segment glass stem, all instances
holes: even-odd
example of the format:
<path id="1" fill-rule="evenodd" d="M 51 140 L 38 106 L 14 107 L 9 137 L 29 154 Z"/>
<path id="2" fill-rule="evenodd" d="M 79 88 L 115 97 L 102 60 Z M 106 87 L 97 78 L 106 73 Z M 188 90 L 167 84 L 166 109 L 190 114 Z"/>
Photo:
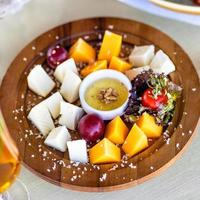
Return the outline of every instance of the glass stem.
<path id="1" fill-rule="evenodd" d="M 0 200 L 13 200 L 10 196 L 8 192 L 3 193 L 5 194 L 0 194 Z"/>
<path id="2" fill-rule="evenodd" d="M 15 182 L 12 185 L 7 192 L 1 194 L 0 192 L 0 200 L 30 200 L 30 195 L 28 190 L 25 184 L 18 178 L 17 178 Z"/>

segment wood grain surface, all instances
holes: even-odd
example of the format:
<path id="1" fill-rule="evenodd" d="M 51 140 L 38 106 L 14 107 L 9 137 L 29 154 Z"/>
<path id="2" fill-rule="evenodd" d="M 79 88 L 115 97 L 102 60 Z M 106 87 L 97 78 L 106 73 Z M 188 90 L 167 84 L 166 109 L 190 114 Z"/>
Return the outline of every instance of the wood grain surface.
<path id="1" fill-rule="evenodd" d="M 10 132 L 14 138 L 19 148 L 24 165 L 42 178 L 58 185 L 72 189 L 84 191 L 109 191 L 119 189 L 138 184 L 157 175 L 173 163 L 189 144 L 194 134 L 194 131 L 199 119 L 200 110 L 195 106 L 200 102 L 199 89 L 199 79 L 191 61 L 187 55 L 177 43 L 161 32 L 147 25 L 134 21 L 115 18 L 92 18 L 71 22 L 55 28 L 41 35 L 24 48 L 11 64 L 3 80 L 0 93 L 0 102 L 2 110 Z M 173 124 L 168 128 L 169 132 L 169 139 L 164 135 L 154 142 L 148 149 L 128 160 L 122 163 L 114 164 L 115 171 L 112 164 L 99 166 L 83 165 L 75 166 L 68 160 L 67 153 L 63 154 L 43 145 L 43 139 L 38 136 L 38 132 L 26 118 L 27 113 L 34 104 L 42 100 L 28 90 L 27 86 L 26 77 L 32 67 L 36 64 L 45 64 L 46 51 L 48 47 L 58 42 L 68 47 L 79 37 L 83 37 L 95 46 L 101 41 L 103 32 L 108 29 L 123 35 L 123 48 L 122 53 L 126 54 L 133 45 L 154 44 L 156 48 L 164 50 L 170 57 L 176 65 L 177 70 L 169 76 L 172 80 L 183 87 L 183 91 L 182 96 L 177 104 Z M 106 173 L 106 178 L 102 180 Z M 47 71 L 51 74 L 53 72 Z M 79 178 L 72 178 L 75 176 Z"/>

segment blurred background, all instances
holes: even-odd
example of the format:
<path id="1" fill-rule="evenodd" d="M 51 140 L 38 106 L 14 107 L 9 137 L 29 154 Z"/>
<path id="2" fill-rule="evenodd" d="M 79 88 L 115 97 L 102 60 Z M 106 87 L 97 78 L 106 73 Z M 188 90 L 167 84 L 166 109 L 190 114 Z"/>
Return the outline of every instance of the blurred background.
<path id="1" fill-rule="evenodd" d="M 199 74 L 200 72 L 200 59 L 199 54 L 200 48 L 198 44 L 200 44 L 200 7 L 197 3 L 200 1 L 184 0 L 172 0 L 168 1 L 158 0 L 88 0 L 22 0 L 0 0 L 0 82 L 11 62 L 24 46 L 36 37 L 46 31 L 54 27 L 72 20 L 83 18 L 99 16 L 112 16 L 133 19 L 153 26 L 166 33 L 182 46 L 185 51 L 189 54 Z M 19 178 L 24 182 L 31 196 L 31 200 L 63 200 L 64 198 L 73 199 L 91 200 L 95 199 L 99 200 L 108 199 L 122 199 L 126 200 L 134 198 L 138 200 L 166 200 L 170 199 L 181 200 L 185 199 L 190 200 L 199 199 L 200 193 L 199 187 L 200 183 L 200 158 L 199 154 L 200 140 L 198 136 L 184 155 L 171 167 L 159 176 L 139 186 L 122 191 L 106 193 L 80 193 L 68 190 L 55 186 L 40 179 L 23 167 Z"/>

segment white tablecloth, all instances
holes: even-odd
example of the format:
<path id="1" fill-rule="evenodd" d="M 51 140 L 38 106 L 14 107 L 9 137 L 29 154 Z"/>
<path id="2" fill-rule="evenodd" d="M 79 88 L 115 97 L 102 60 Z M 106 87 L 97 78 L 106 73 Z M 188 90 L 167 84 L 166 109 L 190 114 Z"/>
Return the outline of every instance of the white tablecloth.
<path id="1" fill-rule="evenodd" d="M 12 16 L 10 16 L 0 21 L 0 81 L 7 69 L 10 63 L 23 47 L 37 36 L 50 29 L 58 25 L 72 20 L 89 17 L 100 16 L 113 16 L 134 19 L 148 24 L 154 26 L 168 34 L 182 46 L 190 56 L 199 72 L 200 72 L 200 28 L 187 24 L 167 19 L 157 17 L 122 4 L 114 0 L 33 0 L 26 5 L 22 11 Z M 200 137 L 198 136 L 180 159 L 166 171 L 159 176 L 138 186 L 122 191 L 103 193 L 84 193 L 67 190 L 51 184 L 39 178 L 26 169 L 22 169 L 21 174 L 19 178 L 26 184 L 31 196 L 31 200 L 119 200 L 200 200 Z"/>

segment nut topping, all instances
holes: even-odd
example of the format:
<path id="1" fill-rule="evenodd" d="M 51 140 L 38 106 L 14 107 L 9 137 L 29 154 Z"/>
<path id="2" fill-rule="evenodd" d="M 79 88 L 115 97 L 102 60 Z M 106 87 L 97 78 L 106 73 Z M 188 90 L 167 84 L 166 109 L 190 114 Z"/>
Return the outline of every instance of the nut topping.
<path id="1" fill-rule="evenodd" d="M 105 88 L 107 89 L 103 88 L 101 89 L 98 94 L 97 97 L 102 103 L 108 104 L 113 102 L 117 100 L 118 96 L 118 95 L 117 91 L 113 88 L 109 87 L 110 88 Z"/>

